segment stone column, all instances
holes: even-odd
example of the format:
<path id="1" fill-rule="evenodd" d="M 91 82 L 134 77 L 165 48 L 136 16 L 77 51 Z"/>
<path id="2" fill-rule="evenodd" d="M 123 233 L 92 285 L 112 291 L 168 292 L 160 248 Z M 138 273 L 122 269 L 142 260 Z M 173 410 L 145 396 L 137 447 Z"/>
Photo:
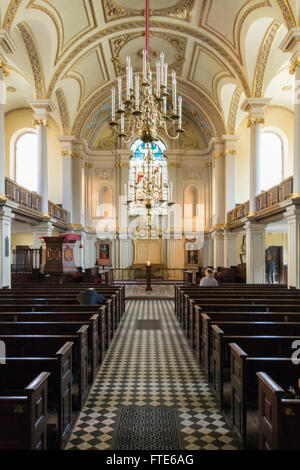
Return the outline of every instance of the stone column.
<path id="1" fill-rule="evenodd" d="M 29 102 L 29 104 L 32 108 L 34 112 L 34 119 L 37 131 L 37 135 L 38 147 L 37 151 L 38 155 L 38 192 L 41 197 L 41 212 L 45 217 L 49 217 L 48 204 L 48 162 L 47 139 L 48 115 L 56 109 L 50 100 L 34 100 Z"/>
<path id="2" fill-rule="evenodd" d="M 257 223 L 254 221 L 249 221 L 245 223 L 246 241 L 246 253 L 247 284 L 265 284 L 265 226 Z"/>
<path id="3" fill-rule="evenodd" d="M 205 167 L 202 172 L 202 182 L 204 189 L 204 204 L 205 222 L 205 226 L 207 229 L 211 229 L 212 225 L 212 166 L 211 162 L 210 162 L 205 165 Z"/>
<path id="4" fill-rule="evenodd" d="M 212 233 L 213 247 L 213 262 L 214 268 L 223 267 L 224 267 L 224 234 L 223 229 L 215 227 Z"/>
<path id="5" fill-rule="evenodd" d="M 85 165 L 86 179 L 86 204 L 85 225 L 90 228 L 92 228 L 92 195 L 93 197 L 92 191 L 93 175 L 94 169 L 94 165 L 90 163 L 86 163 Z"/>
<path id="6" fill-rule="evenodd" d="M 226 198 L 225 197 L 225 162 L 224 143 L 222 139 L 212 139 L 213 158 L 214 170 L 214 179 L 213 184 L 214 192 L 213 196 L 215 204 L 213 218 L 213 230 L 212 234 L 213 246 L 213 263 L 215 268 L 219 267 L 223 267 L 224 261 L 224 239 L 223 232 L 225 225 L 225 216 L 226 212 L 225 205 Z"/>
<path id="7" fill-rule="evenodd" d="M 229 268 L 232 266 L 236 266 L 237 264 L 236 245 L 236 241 L 238 233 L 236 232 L 232 232 L 229 230 L 227 228 L 224 232 L 224 267 Z"/>
<path id="8" fill-rule="evenodd" d="M 249 216 L 255 216 L 256 212 L 256 197 L 261 190 L 260 173 L 261 136 L 261 127 L 264 122 L 264 107 L 270 103 L 271 99 L 250 98 L 245 100 L 242 106 L 242 110 L 249 113 L 248 126 L 250 129 L 250 198 L 250 211 Z"/>
<path id="9" fill-rule="evenodd" d="M 69 211 L 70 215 L 69 223 L 73 224 L 73 145 L 75 138 L 74 136 L 58 136 L 57 138 L 61 145 L 62 162 L 63 170 L 63 196 L 62 203 L 65 210 Z"/>
<path id="10" fill-rule="evenodd" d="M 5 196 L 5 127 L 4 116 L 6 100 L 6 88 L 4 78 L 8 75 L 8 71 L 0 59 L 0 196 Z"/>
<path id="11" fill-rule="evenodd" d="M 204 241 L 203 254 L 202 261 L 203 267 L 212 266 L 213 264 L 213 246 L 212 235 L 209 231 L 205 231 L 204 237 Z"/>
<path id="12" fill-rule="evenodd" d="M 228 213 L 235 208 L 236 201 L 235 192 L 236 185 L 235 182 L 235 165 L 236 147 L 240 137 L 232 135 L 224 135 L 223 138 L 225 146 L 225 174 L 226 196 L 226 222 Z"/>
<path id="13" fill-rule="evenodd" d="M 300 226 L 300 207 L 299 203 L 300 201 L 298 198 L 298 205 L 293 204 L 287 208 L 285 215 L 287 221 L 288 227 L 288 286 L 293 287 L 300 288 Z"/>
<path id="14" fill-rule="evenodd" d="M 11 288 L 11 266 L 12 262 L 11 255 L 11 225 L 14 215 L 12 211 L 18 207 L 18 205 L 12 202 L 1 196 L 0 199 L 0 288 L 7 287 Z"/>

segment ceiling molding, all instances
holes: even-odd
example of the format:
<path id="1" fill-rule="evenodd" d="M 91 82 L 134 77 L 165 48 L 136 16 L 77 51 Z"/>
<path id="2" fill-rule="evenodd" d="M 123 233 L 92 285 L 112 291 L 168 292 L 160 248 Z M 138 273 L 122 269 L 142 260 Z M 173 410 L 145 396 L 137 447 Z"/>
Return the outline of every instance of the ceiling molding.
<path id="1" fill-rule="evenodd" d="M 60 87 L 59 89 L 56 90 L 56 96 L 60 113 L 61 122 L 63 131 L 63 135 L 68 136 L 66 135 L 70 135 L 70 122 L 68 110 L 67 105 L 63 91 Z"/>
<path id="2" fill-rule="evenodd" d="M 281 11 L 287 27 L 288 29 L 292 29 L 292 28 L 297 26 L 297 24 L 292 10 L 289 4 L 289 1 L 287 0 L 277 0 L 277 4 L 279 5 Z"/>
<path id="3" fill-rule="evenodd" d="M 271 51 L 272 45 L 281 26 L 280 22 L 276 20 L 271 25 L 268 29 L 267 33 L 266 33 L 260 50 L 256 67 L 253 88 L 253 97 L 260 98 L 263 96 L 264 80 L 265 72 L 267 65 L 268 59 Z"/>
<path id="4" fill-rule="evenodd" d="M 64 28 L 64 22 L 62 17 L 58 10 L 51 4 L 49 0 L 44 0 L 45 3 L 48 4 L 49 8 L 47 8 L 35 2 L 39 0 L 30 0 L 30 1 L 26 8 L 31 9 L 38 10 L 42 12 L 48 16 L 51 20 L 56 28 L 57 36 L 57 48 L 55 62 L 55 66 L 62 57 L 75 43 L 80 41 L 83 37 L 92 32 L 96 30 L 98 27 L 95 10 L 94 7 L 93 0 L 82 0 L 85 8 L 86 13 L 89 23 L 88 27 L 84 30 L 80 31 L 76 34 L 74 36 L 67 44 L 64 44 L 64 39 L 65 35 Z M 91 22 L 90 16 L 93 20 Z M 52 10 L 51 12 L 50 7 Z"/>
<path id="5" fill-rule="evenodd" d="M 13 23 L 19 8 L 22 2 L 22 0 L 11 0 L 4 19 L 2 27 L 9 33 L 10 33 L 12 26 Z"/>
<path id="6" fill-rule="evenodd" d="M 41 99 L 45 98 L 45 91 L 44 80 L 39 58 L 34 39 L 28 26 L 24 22 L 17 24 L 17 29 L 18 29 L 22 37 L 26 47 L 29 57 L 31 63 L 34 80 L 35 91 L 35 95 L 37 99 Z"/>
<path id="7" fill-rule="evenodd" d="M 236 126 L 237 116 L 239 108 L 239 104 L 241 99 L 242 94 L 242 90 L 241 88 L 237 88 L 234 93 L 232 98 L 229 115 L 228 120 L 227 131 L 227 135 L 234 135 L 236 130 Z"/>
<path id="8" fill-rule="evenodd" d="M 125 35 L 123 34 L 114 38 L 109 40 L 112 56 L 112 60 L 114 65 L 116 77 L 126 72 L 126 64 L 120 63 L 120 53 L 125 45 L 135 39 L 140 38 L 144 36 L 144 32 L 139 32 L 135 33 L 133 32 Z M 185 59 L 187 44 L 187 39 L 183 37 L 163 32 L 152 32 L 151 37 L 156 37 L 169 41 L 176 50 L 177 54 L 176 61 L 168 66 L 170 69 L 174 69 L 177 73 L 177 75 L 181 75 Z M 159 55 L 157 59 L 159 61 Z"/>
<path id="9" fill-rule="evenodd" d="M 240 81 L 246 96 L 250 97 L 251 95 L 250 88 L 247 80 L 240 65 L 228 51 L 213 39 L 208 37 L 204 34 L 195 29 L 185 26 L 183 26 L 179 23 L 170 23 L 158 21 L 151 21 L 151 29 L 162 29 L 172 31 L 190 36 L 203 43 L 215 50 L 219 56 L 223 58 L 234 71 L 237 77 Z M 138 21 L 119 24 L 98 32 L 76 47 L 73 50 L 69 56 L 64 59 L 57 69 L 53 76 L 46 95 L 50 98 L 54 90 L 56 84 L 68 65 L 80 54 L 87 48 L 91 46 L 95 42 L 100 40 L 105 37 L 122 31 L 132 29 L 143 28 L 145 23 Z"/>
<path id="10" fill-rule="evenodd" d="M 102 0 L 103 7 L 106 23 L 132 17 L 141 16 L 145 16 L 145 9 L 141 9 L 127 8 L 122 6 L 115 0 Z M 151 10 L 151 16 L 160 16 L 173 17 L 177 19 L 186 21 L 190 21 L 191 17 L 191 11 L 193 7 L 195 0 L 179 0 L 175 5 L 168 8 L 155 9 Z"/>

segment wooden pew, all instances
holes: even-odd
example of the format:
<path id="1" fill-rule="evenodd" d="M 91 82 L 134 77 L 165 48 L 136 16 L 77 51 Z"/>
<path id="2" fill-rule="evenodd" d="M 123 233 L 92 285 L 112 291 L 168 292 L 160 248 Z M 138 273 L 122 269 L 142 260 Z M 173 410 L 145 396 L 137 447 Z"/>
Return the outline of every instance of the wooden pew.
<path id="1" fill-rule="evenodd" d="M 18 386 L 14 391 L 10 393 L 0 388 L 0 450 L 46 450 L 47 446 L 47 396 L 48 378 L 51 374 L 47 372 L 42 372 L 26 386 L 21 379 Z"/>
<path id="2" fill-rule="evenodd" d="M 53 443 L 53 448 L 62 449 L 66 444 L 71 434 L 72 418 L 72 349 L 73 343 L 68 342 L 58 349 L 56 344 L 47 343 L 47 352 L 39 355 L 28 357 L 25 356 L 25 351 L 22 351 L 22 357 L 18 357 L 14 354 L 10 358 L 10 351 L 7 350 L 6 366 L 1 366 L 0 383 L 0 394 L 4 396 L 9 392 L 16 390 L 21 382 L 28 383 L 28 377 L 35 377 L 45 370 L 51 373 L 48 379 L 48 408 L 51 412 L 48 415 L 48 424 L 52 423 L 54 418 Z M 51 442 L 51 433 L 48 433 L 48 442 Z"/>
<path id="3" fill-rule="evenodd" d="M 30 321 L 22 322 L 1 322 L 1 313 L 0 316 L 0 335 L 48 335 L 81 334 L 81 328 L 84 324 L 88 326 L 88 352 L 90 360 L 89 361 L 89 381 L 92 383 L 96 377 L 97 372 L 98 348 L 99 348 L 98 343 L 99 339 L 98 334 L 98 319 L 96 315 L 92 323 L 84 321 L 70 322 L 28 322 Z"/>
<path id="4" fill-rule="evenodd" d="M 87 335 L 88 325 L 83 325 L 76 334 L 62 335 L 0 335 L 0 339 L 6 344 L 6 352 L 8 357 L 47 357 L 48 350 L 59 349 L 67 342 L 73 342 L 72 361 L 72 367 L 74 383 L 73 384 L 73 390 L 77 392 L 74 396 L 73 402 L 76 409 L 81 410 L 88 395 L 88 346 Z"/>
<path id="5" fill-rule="evenodd" d="M 231 380 L 229 393 L 228 393 L 231 405 L 231 423 L 235 432 L 242 441 L 245 447 L 247 443 L 247 436 L 248 432 L 247 421 L 247 409 L 251 410 L 252 418 L 258 407 L 258 385 L 256 372 L 263 370 L 277 378 L 283 374 L 290 379 L 290 384 L 297 383 L 299 374 L 299 367 L 295 366 L 291 358 L 293 350 L 292 347 L 293 339 L 290 338 L 281 340 L 275 340 L 264 344 L 253 342 L 247 345 L 247 348 L 243 349 L 235 343 L 230 343 L 231 351 Z M 258 442 L 255 442 L 253 447 L 258 448 Z"/>
<path id="6" fill-rule="evenodd" d="M 91 332 L 89 329 L 89 334 L 96 334 L 96 329 L 98 332 L 98 357 L 97 364 L 101 364 L 104 359 L 106 348 L 106 327 L 105 323 L 106 319 L 105 312 L 105 306 L 101 306 L 100 309 L 96 309 L 97 313 L 93 313 L 96 310 L 75 312 L 71 311 L 40 311 L 32 312 L 23 311 L 17 312 L 13 311 L 9 312 L 0 312 L 0 322 L 25 322 L 30 321 L 63 322 L 82 321 L 86 324 L 91 324 Z M 94 324 L 98 317 L 98 322 L 96 326 Z"/>
<path id="7" fill-rule="evenodd" d="M 258 379 L 259 399 L 259 415 L 260 447 L 261 450 L 300 450 L 299 430 L 300 422 L 300 400 L 294 400 L 285 398 L 285 390 L 288 385 L 286 378 L 283 373 L 279 380 L 263 372 L 257 372 Z"/>
<path id="8" fill-rule="evenodd" d="M 228 380 L 230 372 L 230 343 L 236 343 L 242 348 L 251 341 L 255 342 L 264 341 L 274 341 L 278 338 L 292 338 L 296 339 L 300 338 L 300 325 L 296 326 L 291 324 L 282 323 L 277 325 L 259 326 L 246 328 L 242 329 L 239 333 L 226 335 L 218 325 L 213 325 L 213 343 L 212 378 L 212 386 L 217 398 L 219 402 L 222 410 L 224 406 L 223 397 L 224 399 L 223 391 L 224 393 L 223 386 L 225 381 Z"/>
<path id="9" fill-rule="evenodd" d="M 198 343 L 201 350 L 202 365 L 209 379 L 211 369 L 209 359 L 212 355 L 213 348 L 212 325 L 217 325 L 223 330 L 224 334 L 233 334 L 235 335 L 239 333 L 243 335 L 243 332 L 246 331 L 250 333 L 252 329 L 255 332 L 261 331 L 262 325 L 273 325 L 272 331 L 278 330 L 274 325 L 279 324 L 279 329 L 283 331 L 291 329 L 285 325 L 289 323 L 297 326 L 299 322 L 300 325 L 300 313 L 268 313 L 241 313 L 239 314 L 227 312 L 227 313 L 207 315 L 208 314 L 202 314 L 202 326 L 201 337 Z M 286 324 L 281 328 L 282 323 Z M 253 328 L 249 325 L 254 324 Z M 254 326 L 258 324 L 258 328 Z"/>

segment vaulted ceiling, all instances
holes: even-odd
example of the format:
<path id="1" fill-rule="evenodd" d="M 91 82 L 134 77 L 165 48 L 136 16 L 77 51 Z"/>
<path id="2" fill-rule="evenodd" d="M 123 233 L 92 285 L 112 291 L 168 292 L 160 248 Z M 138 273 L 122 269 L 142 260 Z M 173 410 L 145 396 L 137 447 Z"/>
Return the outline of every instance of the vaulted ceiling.
<path id="1" fill-rule="evenodd" d="M 144 47 L 145 33 L 144 0 L 0 0 L 0 28 L 10 34 L 16 46 L 16 51 L 9 55 L 0 33 L 0 57 L 8 66 L 10 74 L 6 79 L 7 89 L 7 112 L 28 106 L 28 100 L 35 98 L 49 98 L 55 103 L 56 110 L 53 116 L 64 134 L 86 139 L 92 148 L 109 147 L 110 136 L 105 129 L 110 113 L 110 89 L 117 76 L 124 74 L 126 56 L 131 55 L 135 69 L 141 69 L 141 51 Z M 233 135 L 244 114 L 238 108 L 245 97 L 271 97 L 273 104 L 293 109 L 293 80 L 288 71 L 289 56 L 280 51 L 278 47 L 288 29 L 298 25 L 300 18 L 300 0 L 150 0 L 151 16 L 150 26 L 151 32 L 150 46 L 153 65 L 158 54 L 163 50 L 171 67 L 176 69 L 179 80 L 179 90 L 184 98 L 184 114 L 194 146 L 207 144 L 211 137 L 227 133 Z M 99 138 L 99 132 L 105 132 L 105 145 Z M 196 129 L 200 130 L 198 142 Z"/>

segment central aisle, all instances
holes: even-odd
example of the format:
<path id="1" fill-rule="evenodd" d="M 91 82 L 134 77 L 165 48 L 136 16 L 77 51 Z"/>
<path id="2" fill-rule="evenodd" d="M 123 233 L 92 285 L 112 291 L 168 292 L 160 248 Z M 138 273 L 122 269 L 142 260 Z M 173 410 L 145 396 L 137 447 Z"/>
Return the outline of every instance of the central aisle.
<path id="1" fill-rule="evenodd" d="M 175 417 L 180 448 L 175 450 L 213 450 L 222 449 L 233 450 L 237 448 L 234 438 L 227 426 L 215 400 L 197 365 L 183 332 L 175 317 L 173 300 L 131 300 L 126 302 L 126 312 L 115 338 L 107 354 L 96 381 L 70 439 L 67 449 L 78 450 L 110 450 L 119 449 L 118 444 L 127 433 L 126 422 L 131 426 L 135 426 L 135 430 L 142 435 L 142 427 L 145 417 L 133 423 L 127 413 L 132 411 L 132 407 L 154 407 L 158 411 L 166 407 Z M 161 422 L 157 421 L 157 433 L 167 424 L 162 417 Z M 170 439 L 176 435 L 176 430 L 170 428 Z M 152 431 L 155 435 L 155 424 L 152 420 Z M 162 447 L 153 450 L 164 450 Z M 143 450 L 137 446 L 135 450 Z"/>

